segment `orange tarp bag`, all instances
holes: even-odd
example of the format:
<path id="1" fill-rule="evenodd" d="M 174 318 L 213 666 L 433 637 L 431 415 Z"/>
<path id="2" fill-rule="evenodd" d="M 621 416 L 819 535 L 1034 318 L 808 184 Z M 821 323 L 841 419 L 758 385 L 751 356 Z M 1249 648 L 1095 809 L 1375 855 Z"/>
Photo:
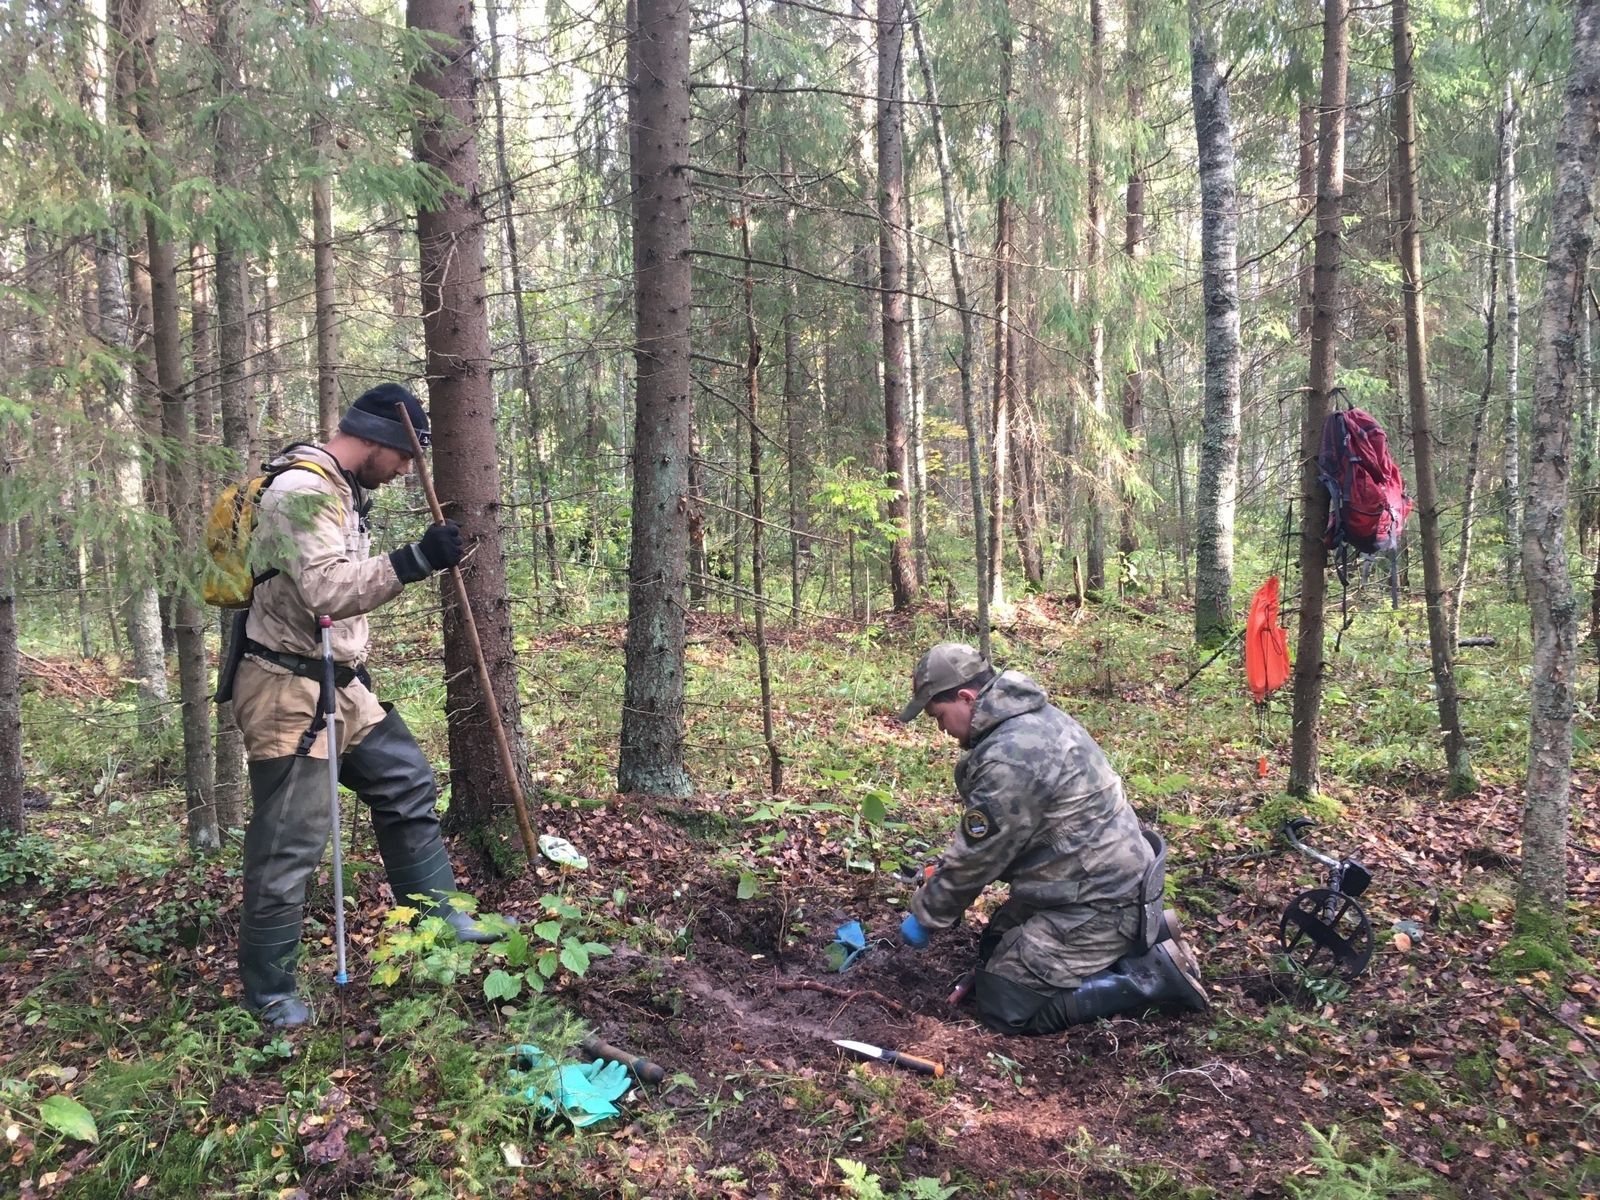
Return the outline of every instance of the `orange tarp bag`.
<path id="1" fill-rule="evenodd" d="M 1250 606 L 1244 642 L 1246 675 L 1251 693 L 1258 705 L 1285 682 L 1289 673 L 1289 661 L 1286 644 L 1286 632 L 1279 624 L 1279 579 L 1273 575 L 1257 591 Z"/>

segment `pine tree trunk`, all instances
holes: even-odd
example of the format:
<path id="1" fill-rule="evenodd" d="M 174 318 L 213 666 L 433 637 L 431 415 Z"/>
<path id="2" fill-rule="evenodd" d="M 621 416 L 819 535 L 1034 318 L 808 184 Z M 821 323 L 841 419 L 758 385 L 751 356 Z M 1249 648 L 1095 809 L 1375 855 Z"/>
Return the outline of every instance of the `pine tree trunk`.
<path id="1" fill-rule="evenodd" d="M 1578 520 L 1578 551 L 1580 559 L 1587 554 L 1593 526 L 1594 511 L 1592 489 L 1594 477 L 1595 401 L 1592 352 L 1592 303 L 1581 304 L 1577 349 L 1577 377 L 1579 417 L 1578 442 L 1576 457 L 1576 477 Z"/>
<path id="2" fill-rule="evenodd" d="M 1509 77 L 1505 82 L 1503 116 L 1505 135 L 1502 145 L 1502 242 L 1505 258 L 1505 303 L 1506 389 L 1502 470 L 1503 489 L 1501 497 L 1505 521 L 1504 578 L 1511 600 L 1517 600 L 1518 582 L 1523 572 L 1520 560 L 1522 541 L 1522 501 L 1520 479 L 1520 298 L 1519 291 L 1517 179 L 1516 164 L 1518 111 Z"/>
<path id="3" fill-rule="evenodd" d="M 1342 209 L 1344 185 L 1345 117 L 1348 58 L 1348 0 L 1325 0 L 1318 148 L 1318 172 L 1310 367 L 1301 436 L 1302 476 L 1302 512 L 1300 536 L 1301 597 L 1293 692 L 1290 773 L 1287 790 L 1294 795 L 1307 796 L 1317 789 L 1318 725 L 1323 675 L 1327 552 L 1323 540 L 1330 500 L 1317 475 L 1317 455 L 1335 381 Z"/>
<path id="4" fill-rule="evenodd" d="M 1574 52 L 1567 83 L 1567 106 L 1555 143 L 1555 175 L 1535 371 L 1526 516 L 1521 547 L 1533 632 L 1530 740 L 1516 924 L 1519 931 L 1559 950 L 1568 946 L 1566 871 L 1576 678 L 1578 666 L 1576 605 L 1569 574 L 1565 542 L 1579 307 L 1586 303 L 1587 278 L 1595 235 L 1594 193 L 1600 148 L 1600 5 L 1594 0 L 1577 0 L 1574 18 Z"/>
<path id="5" fill-rule="evenodd" d="M 452 798 L 447 820 L 457 830 L 488 830 L 506 810 L 512 781 L 504 778 L 494 725 L 503 724 L 517 774 L 526 775 L 517 670 L 506 581 L 485 282 L 482 195 L 475 130 L 476 38 L 471 5 L 447 0 L 408 0 L 407 27 L 421 34 L 431 54 L 412 74 L 413 85 L 439 98 L 438 112 L 418 122 L 414 134 L 415 158 L 436 170 L 453 185 L 436 206 L 418 211 L 421 301 L 431 424 L 433 475 L 446 515 L 459 523 L 467 550 L 460 569 L 495 695 L 481 695 L 471 644 L 456 590 L 445 588 L 444 641 Z"/>
<path id="6" fill-rule="evenodd" d="M 780 257 L 784 266 L 784 301 L 783 324 L 784 352 L 784 384 L 790 565 L 791 620 L 798 624 L 801 615 L 802 581 L 800 565 L 804 538 L 802 522 L 805 509 L 803 487 L 803 400 L 800 381 L 801 373 L 799 334 L 799 297 L 797 276 L 790 270 L 796 231 L 797 214 L 793 198 L 796 185 L 795 173 L 787 150 L 780 148 L 780 174 L 784 190 L 791 198 L 785 209 Z"/>
<path id="7" fill-rule="evenodd" d="M 1203 291 L 1205 318 L 1204 394 L 1196 504 L 1195 559 L 1195 639 L 1210 646 L 1226 637 L 1233 627 L 1232 574 L 1240 428 L 1240 327 L 1237 266 L 1238 200 L 1229 95 L 1225 78 L 1218 70 L 1198 0 L 1190 0 L 1192 87 L 1201 178 Z"/>
<path id="8" fill-rule="evenodd" d="M 988 559 L 989 601 L 992 606 L 1004 605 L 1004 527 L 1010 471 L 1011 425 L 1015 403 L 1014 363 L 1011 355 L 1014 211 L 1013 190 L 1014 139 L 1011 109 L 1013 98 L 1013 38 L 1008 0 L 1001 13 L 1001 103 L 996 144 L 996 211 L 994 261 L 993 398 L 990 433 L 991 468 L 988 519 Z"/>
<path id="9" fill-rule="evenodd" d="M 205 638 L 206 620 L 198 598 L 197 569 L 202 530 L 191 402 L 184 374 L 175 248 L 158 215 L 168 209 L 168 182 L 164 160 L 164 134 L 154 60 L 156 33 L 147 8 L 131 3 L 123 11 L 132 52 L 137 98 L 135 116 L 149 153 L 143 165 L 151 207 L 146 220 L 148 247 L 154 356 L 161 403 L 161 427 L 169 452 L 165 474 L 168 511 L 176 543 L 184 549 L 173 581 L 172 620 L 178 657 L 184 757 L 187 841 L 194 852 L 207 855 L 219 849 L 220 840 L 213 798 L 213 764 L 209 704 L 210 683 Z"/>
<path id="10" fill-rule="evenodd" d="M 215 300 L 210 266 L 204 245 L 196 244 L 191 247 L 189 262 L 190 294 L 191 392 L 196 444 L 208 450 L 216 444 L 216 350 L 213 320 Z"/>
<path id="11" fill-rule="evenodd" d="M 904 210 L 901 76 L 904 38 L 901 16 L 903 0 L 877 0 L 877 94 L 876 111 L 880 305 L 882 339 L 886 482 L 893 492 L 885 514 L 898 530 L 890 546 L 890 579 L 894 610 L 903 612 L 914 602 L 918 589 L 914 542 L 910 522 L 911 479 L 908 450 L 907 405 L 906 270 L 902 221 Z"/>
<path id="12" fill-rule="evenodd" d="M 1438 497 L 1433 462 L 1433 443 L 1427 393 L 1421 239 L 1414 98 L 1413 51 L 1407 0 L 1392 0 L 1393 54 L 1395 84 L 1393 122 L 1397 148 L 1396 187 L 1399 213 L 1398 239 L 1403 282 L 1407 384 L 1414 451 L 1417 504 L 1420 528 L 1431 660 L 1451 793 L 1466 793 L 1476 787 L 1460 722 L 1458 694 L 1454 672 L 1449 599 L 1442 566 Z"/>
<path id="13" fill-rule="evenodd" d="M 977 337 L 966 281 L 964 263 L 969 254 L 966 231 L 956 199 L 955 182 L 932 66 L 923 38 L 915 0 L 906 0 L 904 9 L 914 40 L 924 84 L 925 100 L 933 133 L 940 178 L 952 282 L 963 331 L 958 361 L 963 421 L 966 437 L 970 491 L 973 514 L 974 562 L 978 577 L 976 605 L 981 654 L 988 659 L 991 654 L 991 641 L 985 519 L 978 437 L 973 367 Z"/>
<path id="14" fill-rule="evenodd" d="M 628 81 L 633 209 L 636 405 L 628 625 L 618 787 L 623 792 L 682 797 L 693 790 L 684 761 L 686 495 L 690 436 L 690 327 L 691 307 L 689 135 L 690 7 L 686 0 L 633 0 Z"/>
<path id="15" fill-rule="evenodd" d="M 557 549 L 543 418 L 534 376 L 534 366 L 523 301 L 524 290 L 513 199 L 514 192 L 506 147 L 504 105 L 499 76 L 500 61 L 496 15 L 497 0 L 486 0 L 490 50 L 491 91 L 495 113 L 495 145 L 502 218 L 512 292 L 511 303 L 515 320 L 519 377 L 528 421 L 528 437 L 533 449 L 543 545 L 550 579 L 556 584 L 559 600 L 562 572 Z"/>

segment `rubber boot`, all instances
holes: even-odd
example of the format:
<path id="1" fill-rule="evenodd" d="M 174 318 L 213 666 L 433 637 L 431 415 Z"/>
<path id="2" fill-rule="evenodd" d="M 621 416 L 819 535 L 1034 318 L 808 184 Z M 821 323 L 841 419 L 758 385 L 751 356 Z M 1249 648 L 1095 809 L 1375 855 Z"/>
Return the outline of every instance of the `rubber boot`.
<path id="1" fill-rule="evenodd" d="M 433 770 L 399 713 L 391 708 L 386 717 L 342 757 L 340 779 L 371 808 L 376 837 L 392 891 L 398 903 L 405 904 L 420 896 L 426 915 L 439 916 L 451 925 L 458 942 L 488 943 L 500 940 L 501 934 L 488 931 L 447 901 L 458 890 L 436 814 L 437 795 Z"/>
<path id="2" fill-rule="evenodd" d="M 1034 1035 L 1054 1033 L 1068 1026 L 1165 1005 L 1206 1012 L 1210 1002 L 1199 980 L 1184 970 L 1171 939 L 1160 942 L 1146 954 L 1120 959 L 1116 964 L 1085 979 L 1078 988 L 1045 993 L 985 970 L 979 970 L 974 993 L 980 1018 L 990 1027 L 1004 1033 Z"/>
<path id="3" fill-rule="evenodd" d="M 245 1004 L 271 1026 L 289 1028 L 310 1023 L 315 1015 L 297 992 L 295 974 L 307 886 L 326 845 L 330 824 L 326 761 L 288 756 L 249 764 L 254 809 L 245 836 L 243 859 L 244 897 L 241 913 L 238 957 Z"/>

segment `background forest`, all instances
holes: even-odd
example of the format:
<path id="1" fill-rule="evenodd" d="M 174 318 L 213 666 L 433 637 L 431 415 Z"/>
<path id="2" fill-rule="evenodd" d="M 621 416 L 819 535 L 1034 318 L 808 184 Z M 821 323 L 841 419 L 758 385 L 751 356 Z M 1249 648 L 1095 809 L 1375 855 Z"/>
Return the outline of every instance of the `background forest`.
<path id="1" fill-rule="evenodd" d="M 0 620 L 0 1181 L 29 1195 L 677 1195 L 1582 1196 L 1597 1193 L 1596 765 L 1579 619 L 1600 580 L 1592 201 L 1600 128 L 1600 28 L 1595 3 L 1150 4 L 1143 0 L 936 0 L 411 4 L 16 0 L 0 16 Z M 369 829 L 352 813 L 345 871 L 357 980 L 304 1035 L 270 1037 L 231 1002 L 244 770 L 238 730 L 210 697 L 227 624 L 199 601 L 205 514 L 218 491 L 290 442 L 325 438 L 354 396 L 387 379 L 415 387 L 434 420 L 433 482 L 472 546 L 462 572 L 496 696 L 485 704 L 452 588 L 416 588 L 377 617 L 376 674 L 447 778 L 445 823 L 479 902 L 539 930 L 526 964 L 443 946 L 388 919 Z M 918 652 L 951 637 L 1036 675 L 1111 753 L 1141 814 L 1172 842 L 1172 891 L 1193 921 L 1218 1010 L 1203 1022 L 1119 1022 L 1025 1044 L 984 1032 L 941 1002 L 975 935 L 916 961 L 884 940 L 849 977 L 807 988 L 841 919 L 886 933 L 905 894 L 895 875 L 949 836 L 949 746 L 888 719 Z M 1303 811 L 1374 869 L 1375 964 L 1357 983 L 1296 977 L 1277 950 L 1277 913 L 1318 872 L 1279 852 L 1282 820 Z M 1397 553 L 1328 571 L 1315 457 L 1326 414 L 1350 404 L 1379 418 L 1417 506 Z M 570 1050 L 588 1027 L 661 1059 L 673 1074 L 598 1136 L 548 1121 L 503 1082 L 507 1042 Z M 1279 575 L 1295 673 L 1280 701 L 1253 711 L 1239 677 L 1237 641 L 1249 596 Z M 578 843 L 586 873 L 523 857 L 493 719 L 504 719 L 535 827 Z M 935 1085 L 839 1062 L 824 1033 L 939 1053 L 950 1073 Z M 401 545 L 429 518 L 417 480 L 379 494 L 374 544 Z"/>

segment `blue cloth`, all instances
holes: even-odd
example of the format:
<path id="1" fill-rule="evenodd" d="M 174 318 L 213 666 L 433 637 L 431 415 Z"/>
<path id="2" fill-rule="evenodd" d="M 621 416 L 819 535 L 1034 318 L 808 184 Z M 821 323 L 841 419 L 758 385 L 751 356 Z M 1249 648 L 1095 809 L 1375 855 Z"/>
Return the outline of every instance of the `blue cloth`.
<path id="1" fill-rule="evenodd" d="M 914 914 L 908 913 L 903 920 L 900 927 L 901 935 L 905 942 L 914 948 L 920 949 L 926 947 L 929 943 L 929 933 L 923 927 Z"/>
<path id="2" fill-rule="evenodd" d="M 829 946 L 827 954 L 829 965 L 835 971 L 842 972 L 850 967 L 868 948 L 866 933 L 861 923 L 857 921 L 852 921 L 842 925 L 837 929 L 835 941 Z"/>

